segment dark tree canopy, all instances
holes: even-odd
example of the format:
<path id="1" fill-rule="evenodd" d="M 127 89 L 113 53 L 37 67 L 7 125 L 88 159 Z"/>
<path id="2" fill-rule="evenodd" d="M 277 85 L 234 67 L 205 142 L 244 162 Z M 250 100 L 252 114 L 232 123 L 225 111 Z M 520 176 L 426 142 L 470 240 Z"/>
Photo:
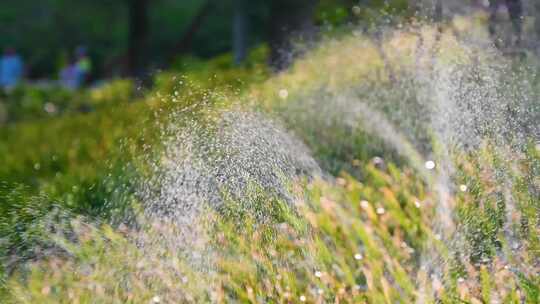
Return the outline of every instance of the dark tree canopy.
<path id="1" fill-rule="evenodd" d="M 236 64 L 242 62 L 251 46 L 267 41 L 270 48 L 269 63 L 278 71 L 288 65 L 293 57 L 291 51 L 292 41 L 300 39 L 311 40 L 316 32 L 316 27 L 326 23 L 337 24 L 349 21 L 352 7 L 356 5 L 381 9 L 388 7 L 398 7 L 407 0 L 375 1 L 335 0 L 276 0 L 272 1 L 258 0 L 92 0 L 3 0 L 0 4 L 0 47 L 13 46 L 23 55 L 31 78 L 50 77 L 57 74 L 78 46 L 85 46 L 93 62 L 94 72 L 102 78 L 120 74 L 139 75 L 157 68 L 167 67 L 179 57 L 187 55 L 203 58 L 209 58 L 225 52 L 233 52 Z M 369 20 L 367 12 L 360 17 Z"/>
<path id="2" fill-rule="evenodd" d="M 268 24 L 268 40 L 270 48 L 270 54 L 269 63 L 275 70 L 281 70 L 289 65 L 293 56 L 291 52 L 292 46 L 291 44 L 293 39 L 299 39 L 312 40 L 315 33 L 315 28 L 313 15 L 317 2 L 316 0 L 301 0 L 295 1 L 277 0 L 271 2 L 270 9 L 270 16 Z"/>
<path id="3" fill-rule="evenodd" d="M 128 48 L 127 63 L 128 61 L 127 70 L 129 75 L 135 75 L 139 76 L 144 72 L 145 56 L 145 50 L 147 49 L 148 31 L 148 12 L 149 0 L 128 0 L 129 12 L 129 29 Z"/>

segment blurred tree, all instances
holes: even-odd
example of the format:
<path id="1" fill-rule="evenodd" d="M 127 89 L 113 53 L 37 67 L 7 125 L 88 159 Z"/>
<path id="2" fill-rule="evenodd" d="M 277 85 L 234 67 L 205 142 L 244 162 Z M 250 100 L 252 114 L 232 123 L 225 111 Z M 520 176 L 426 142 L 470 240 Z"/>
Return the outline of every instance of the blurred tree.
<path id="1" fill-rule="evenodd" d="M 354 13 L 353 12 L 353 8 L 358 6 L 361 3 L 357 0 L 319 0 L 317 6 L 315 14 L 315 19 L 317 24 L 323 26 L 330 26 L 328 27 L 338 26 L 342 25 L 353 20 Z"/>
<path id="2" fill-rule="evenodd" d="M 239 64 L 243 62 L 247 55 L 248 43 L 248 20 L 247 5 L 246 0 L 234 0 L 233 28 L 233 48 L 234 60 L 235 64 Z"/>
<path id="3" fill-rule="evenodd" d="M 203 58 L 209 58 L 233 49 L 237 63 L 241 61 L 250 45 L 267 41 L 272 51 L 268 62 L 277 70 L 287 67 L 293 57 L 292 41 L 302 38 L 309 40 L 313 38 L 317 26 L 337 27 L 352 21 L 353 9 L 361 7 L 361 13 L 354 16 L 368 24 L 379 17 L 382 10 L 391 14 L 406 0 L 190 0 L 38 0 L 0 0 L 0 47 L 11 45 L 17 48 L 24 57 L 29 67 L 29 77 L 34 78 L 54 78 L 78 45 L 86 45 L 94 65 L 93 73 L 99 78 L 122 74 L 139 75 L 155 67 L 169 67 L 171 62 L 181 62 L 181 57 L 187 55 Z"/>
<path id="4" fill-rule="evenodd" d="M 108 57 L 117 55 L 125 49 L 127 33 L 127 18 L 125 1 L 97 0 L 90 1 L 84 0 L 1 0 L 0 5 L 0 47 L 11 45 L 19 50 L 28 64 L 30 78 L 55 77 L 60 67 L 68 59 L 60 59 L 64 57 L 73 56 L 74 49 L 80 45 L 87 45 L 93 60 L 101 63 Z M 96 68 L 98 73 L 103 72 L 99 64 Z"/>
<path id="5" fill-rule="evenodd" d="M 191 49 L 195 36 L 202 26 L 205 20 L 209 15 L 211 11 L 214 6 L 215 2 L 214 0 L 207 0 L 199 9 L 197 13 L 188 26 L 186 30 L 181 38 L 176 44 L 173 51 L 174 56 L 185 53 Z"/>
<path id="6" fill-rule="evenodd" d="M 290 65 L 294 56 L 292 44 L 293 40 L 301 38 L 306 41 L 312 40 L 316 31 L 314 21 L 314 11 L 317 4 L 317 0 L 298 0 L 294 1 L 286 0 L 273 0 L 270 5 L 270 15 L 268 23 L 269 27 L 268 34 L 268 41 L 270 49 L 269 65 L 276 71 L 282 70 Z"/>
<path id="7" fill-rule="evenodd" d="M 139 59 L 147 67 L 166 66 L 170 55 L 189 28 L 192 21 L 207 0 L 145 0 L 146 10 L 136 9 L 140 4 L 133 0 L 116 1 L 112 0 L 0 0 L 0 48 L 9 45 L 16 47 L 28 62 L 30 78 L 54 78 L 61 67 L 73 53 L 74 49 L 81 44 L 87 46 L 95 68 L 96 77 L 112 76 L 121 73 L 128 74 L 128 66 L 136 66 Z M 230 32 L 232 21 L 226 1 L 215 1 L 219 8 L 209 12 L 206 22 L 191 37 L 190 45 L 184 53 L 189 52 L 198 57 L 211 57 L 229 50 L 231 45 Z M 250 30 L 258 37 L 262 36 L 264 27 L 259 20 L 253 23 L 257 28 Z M 146 22 L 131 21 L 146 19 Z"/>
<path id="8" fill-rule="evenodd" d="M 147 46 L 148 26 L 148 10 L 149 0 L 128 0 L 129 10 L 129 30 L 127 62 L 127 71 L 130 76 L 142 76 L 144 72 L 145 56 L 145 51 Z"/>
<path id="9" fill-rule="evenodd" d="M 434 21 L 439 23 L 443 21 L 443 1 L 441 0 L 435 0 L 434 17 Z M 439 31 L 443 30 L 440 27 L 439 26 Z"/>
<path id="10" fill-rule="evenodd" d="M 520 46 L 522 38 L 523 24 L 523 5 L 522 0 L 506 0 L 508 10 L 509 14 L 514 30 L 516 36 L 516 40 L 515 42 L 517 46 Z"/>
<path id="11" fill-rule="evenodd" d="M 500 6 L 504 3 L 506 5 L 510 20 L 512 22 L 515 38 L 513 44 L 518 47 L 521 43 L 523 22 L 523 4 L 521 0 L 489 0 L 490 8 L 489 31 L 497 47 L 500 47 L 499 43 L 500 37 L 497 36 L 497 12 Z"/>
<path id="12" fill-rule="evenodd" d="M 540 1 L 534 1 L 534 10 L 535 24 L 536 38 L 536 42 L 537 40 L 535 47 L 537 50 L 537 52 L 540 51 L 540 45 L 538 45 L 538 43 L 540 40 Z"/>

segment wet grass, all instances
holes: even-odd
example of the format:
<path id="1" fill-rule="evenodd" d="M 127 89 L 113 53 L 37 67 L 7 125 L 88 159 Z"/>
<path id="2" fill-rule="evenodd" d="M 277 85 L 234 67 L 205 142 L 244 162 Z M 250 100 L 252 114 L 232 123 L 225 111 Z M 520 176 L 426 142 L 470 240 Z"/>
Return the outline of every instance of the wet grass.
<path id="1" fill-rule="evenodd" d="M 0 176 L 5 183 L 0 190 L 0 226 L 3 285 L 0 301 L 8 303 L 175 303 L 187 302 L 328 303 L 540 303 L 540 211 L 539 199 L 540 151 L 533 140 L 518 151 L 513 150 L 510 158 L 489 140 L 476 150 L 451 155 L 458 173 L 450 180 L 449 204 L 455 212 L 449 215 L 457 227 L 442 237 L 438 211 L 439 198 L 424 169 L 410 164 L 404 156 L 360 125 L 345 124 L 338 112 L 305 100 L 334 100 L 335 94 L 361 82 L 375 85 L 361 87 L 366 97 L 374 89 L 392 86 L 388 73 L 389 63 L 395 73 L 417 63 L 412 53 L 418 41 L 412 33 L 401 33 L 387 39 L 389 61 L 385 63 L 371 39 L 354 37 L 331 41 L 297 63 L 290 71 L 239 91 L 232 69 L 221 80 L 202 72 L 193 82 L 201 83 L 201 89 L 186 90 L 168 75 L 163 77 L 160 91 L 149 94 L 142 102 L 126 105 L 113 105 L 88 114 L 78 114 L 35 122 L 20 122 L 1 129 L 0 149 L 7 157 L 0 161 Z M 184 116 L 207 112 L 206 106 L 221 107 L 230 98 L 240 99 L 243 106 L 258 108 L 280 121 L 308 144 L 323 168 L 335 176 L 318 179 L 289 181 L 293 201 L 286 201 L 254 186 L 241 202 L 228 197 L 224 188 L 223 204 L 195 215 L 189 228 L 168 219 L 148 217 L 143 211 L 145 205 L 134 193 L 134 181 L 146 172 L 136 156 L 158 149 L 162 122 L 167 113 L 189 109 Z M 452 58 L 463 56 L 451 34 L 442 38 Z M 403 101 L 406 91 L 401 91 L 380 102 L 382 108 Z M 225 93 L 211 95 L 212 102 L 200 103 L 215 86 L 228 87 Z M 252 74 L 248 68 L 239 72 L 244 80 Z M 358 65 L 358 53 L 367 64 Z M 433 32 L 428 26 L 422 32 Z"/>
<path id="2" fill-rule="evenodd" d="M 80 220 L 70 220 L 71 237 L 53 236 L 53 243 L 65 252 L 61 255 L 48 255 L 30 264 L 25 272 L 17 272 L 6 282 L 13 300 L 24 303 L 79 303 L 204 302 L 297 302 L 322 303 L 338 301 L 345 303 L 408 303 L 416 301 L 451 303 L 461 302 L 476 303 L 496 301 L 507 303 L 536 303 L 538 299 L 538 272 L 534 260 L 538 258 L 538 228 L 535 224 L 519 227 L 526 235 L 518 251 L 506 257 L 502 252 L 513 250 L 505 237 L 493 227 L 497 222 L 491 213 L 505 211 L 485 204 L 480 207 L 479 190 L 473 190 L 456 198 L 461 220 L 468 222 L 467 228 L 474 230 L 463 232 L 469 239 L 472 255 L 439 257 L 435 262 L 444 270 L 440 273 L 429 273 L 424 262 L 431 257 L 424 256 L 434 246 L 441 252 L 451 252 L 452 248 L 438 240 L 433 228 L 435 200 L 427 191 L 424 183 L 416 178 L 412 170 L 399 169 L 389 164 L 384 170 L 364 162 L 365 179 L 360 181 L 346 174 L 331 183 L 319 180 L 300 184 L 295 188 L 300 199 L 294 209 L 287 203 L 260 193 L 252 193 L 252 201 L 265 206 L 265 220 L 261 220 L 255 210 L 246 210 L 229 201 L 219 212 L 209 210 L 195 222 L 201 229 L 196 236 L 204 241 L 200 248 L 181 248 L 161 238 L 173 238 L 188 228 L 157 219 L 138 229 L 124 227 L 115 229 L 107 225 L 89 225 Z M 537 220 L 537 204 L 532 197 L 528 197 L 529 206 L 522 206 L 521 213 L 533 213 L 524 222 Z M 197 252 L 209 259 L 201 264 L 185 257 Z M 538 153 L 534 157 L 537 166 L 540 159 Z M 476 254 L 483 254 L 480 262 Z"/>

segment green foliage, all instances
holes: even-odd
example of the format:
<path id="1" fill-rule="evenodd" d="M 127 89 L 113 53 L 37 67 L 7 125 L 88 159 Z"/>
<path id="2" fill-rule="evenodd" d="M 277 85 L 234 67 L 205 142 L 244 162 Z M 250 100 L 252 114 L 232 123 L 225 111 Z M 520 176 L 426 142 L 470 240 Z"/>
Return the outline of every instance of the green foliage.
<path id="1" fill-rule="evenodd" d="M 310 199 L 295 212 L 284 202 L 269 199 L 266 206 L 271 208 L 273 216 L 262 222 L 257 217 L 258 210 L 250 210 L 237 217 L 222 211 L 216 214 L 209 212 L 204 215 L 211 224 L 207 228 L 212 239 L 208 245 L 218 258 L 213 262 L 217 270 L 212 274 L 193 268 L 181 258 L 182 254 L 164 243 L 156 243 L 154 248 L 137 247 L 131 242 L 151 241 L 159 234 L 175 232 L 172 222 L 159 229 L 152 221 L 145 230 L 117 232 L 107 226 L 91 226 L 77 220 L 69 225 L 75 236 L 68 239 L 60 236 L 52 237 L 55 245 L 69 253 L 69 258 L 58 260 L 46 258 L 30 267 L 30 272 L 25 279 L 20 272 L 9 279 L 10 298 L 22 302 L 60 302 L 76 299 L 84 302 L 92 291 L 94 301 L 135 301 L 151 299 L 157 295 L 164 301 L 207 299 L 211 297 L 220 302 L 237 301 L 271 301 L 296 300 L 303 295 L 310 299 L 329 299 L 336 297 L 348 303 L 364 299 L 375 301 L 383 299 L 397 299 L 404 296 L 386 289 L 387 280 L 393 280 L 403 288 L 410 300 L 414 298 L 412 282 L 401 267 L 414 261 L 409 253 L 400 249 L 401 227 L 397 218 L 404 209 L 389 202 L 385 216 L 375 214 L 375 207 L 359 208 L 355 198 L 359 196 L 386 207 L 385 197 L 392 199 L 390 194 L 374 191 L 370 183 L 362 184 L 347 176 L 339 187 L 320 182 L 314 183 L 307 194 Z M 372 168 L 374 174 L 378 174 L 390 183 L 384 185 L 389 191 L 406 189 L 400 183 L 413 185 L 418 182 L 402 176 L 401 181 L 394 181 L 385 173 Z M 235 202 L 229 202 L 223 207 L 234 213 L 240 211 Z M 176 281 L 185 287 L 178 289 L 167 283 Z M 416 207 L 409 203 L 406 209 Z M 210 285 L 201 285 L 200 280 Z M 411 201 L 417 197 L 406 197 Z M 89 288 L 78 288 L 83 284 Z M 209 293 L 213 288 L 216 294 Z"/>
<path id="2" fill-rule="evenodd" d="M 161 73 L 156 78 L 156 89 L 141 100 L 134 102 L 133 83 L 127 80 L 116 80 L 91 89 L 76 91 L 67 91 L 56 88 L 21 87 L 6 96 L 10 107 L 9 112 L 10 122 L 0 129 L 0 153 L 6 157 L 0 158 L 0 180 L 6 183 L 0 196 L 2 203 L 1 213 L 3 226 L 0 235 L 4 241 L 1 256 L 6 259 L 13 255 L 28 258 L 36 256 L 34 245 L 40 244 L 35 238 L 43 238 L 43 247 L 50 246 L 50 240 L 46 239 L 47 230 L 40 230 L 53 209 L 118 223 L 130 218 L 132 195 L 131 187 L 139 177 L 134 159 L 148 152 L 145 147 L 158 147 L 160 119 L 168 115 L 162 110 L 171 111 L 197 103 L 213 87 L 220 86 L 238 89 L 246 85 L 241 81 L 261 81 L 249 76 L 258 73 L 261 80 L 267 74 L 258 62 L 264 55 L 264 49 L 253 52 L 245 66 L 236 68 L 229 63 L 229 57 L 218 58 L 208 63 L 201 62 L 186 69 L 185 76 L 181 77 L 174 73 Z M 44 111 L 43 107 L 49 102 L 54 104 L 57 111 L 52 116 Z M 33 103 L 35 111 L 29 111 L 26 103 Z M 80 112 L 83 106 L 92 111 L 88 113 Z M 183 101 L 177 104 L 174 99 Z M 15 222 L 18 228 L 13 230 Z"/>
<path id="3" fill-rule="evenodd" d="M 116 106 L 126 104 L 133 100 L 134 86 L 130 80 L 113 80 L 96 87 L 83 90 L 74 91 L 51 85 L 41 87 L 36 85 L 24 85 L 18 87 L 12 91 L 7 92 L 0 96 L 0 107 L 4 110 L 3 119 L 0 123 L 10 123 L 27 120 L 35 120 L 81 112 L 89 112 L 112 106 Z"/>
<path id="4" fill-rule="evenodd" d="M 442 303 L 503 301 L 513 303 L 538 302 L 538 217 L 537 180 L 540 170 L 540 154 L 534 142 L 520 153 L 518 165 L 505 163 L 491 142 L 471 154 L 455 153 L 454 160 L 461 174 L 452 182 L 467 184 L 468 190 L 449 195 L 456 212 L 457 233 L 468 252 L 454 252 L 453 245 L 438 240 L 437 196 L 423 176 L 362 127 L 347 125 L 326 108 L 305 107 L 304 100 L 328 101 L 345 88 L 359 81 L 380 84 L 363 90 L 382 89 L 389 81 L 377 50 L 356 38 L 337 42 L 329 49 L 318 49 L 287 72 L 268 79 L 263 65 L 264 49 L 256 50 L 245 66 L 234 67 L 228 54 L 205 63 L 193 58 L 180 59 L 176 71 L 156 75 L 156 88 L 133 103 L 132 83 L 120 80 L 90 91 L 71 92 L 73 99 L 83 95 L 96 110 L 85 114 L 66 106 L 61 116 L 34 121 L 22 117 L 0 130 L 0 178 L 7 183 L 0 188 L 0 257 L 3 267 L 2 302 L 30 303 L 115 302 L 302 302 L 381 303 L 410 302 Z M 133 192 L 134 183 L 147 171 L 137 156 L 160 150 L 161 123 L 174 111 L 202 119 L 213 108 L 231 101 L 232 97 L 275 116 L 306 142 L 322 165 L 337 177 L 326 180 L 291 181 L 292 200 L 286 202 L 252 184 L 244 200 L 230 197 L 220 207 L 192 215 L 189 227 L 164 218 L 147 218 Z M 508 230 L 507 209 L 500 199 L 505 192 L 517 198 L 516 206 L 521 217 Z M 383 111 L 393 112 L 392 103 L 414 97 L 399 93 L 400 99 L 390 96 L 379 103 Z M 510 231 L 523 242 L 517 251 L 505 232 Z M 367 64 L 356 65 L 359 51 Z M 19 96 L 37 96 L 23 91 Z"/>
<path id="5" fill-rule="evenodd" d="M 334 26 L 343 25 L 346 21 L 350 20 L 352 12 L 352 1 L 345 0 L 339 1 L 319 1 L 317 8 L 316 15 L 316 21 L 325 25 L 330 25 Z"/>
<path id="6" fill-rule="evenodd" d="M 80 45 L 86 46 L 94 63 L 94 75 L 110 74 L 110 64 L 118 65 L 126 54 L 129 27 L 128 20 L 128 2 L 101 0 L 92 1 L 78 0 L 46 0 L 38 2 L 31 0 L 7 0 L 0 5 L 0 23 L 8 25 L 0 29 L 0 46 L 10 45 L 16 47 L 24 57 L 31 75 L 36 76 L 56 75 L 67 56 L 72 56 L 76 47 Z M 163 63 L 160 58 L 167 58 L 171 55 L 173 47 L 181 38 L 188 25 L 197 13 L 199 8 L 205 1 L 201 0 L 179 1 L 160 0 L 162 1 L 150 1 L 148 46 L 143 52 L 146 57 L 151 58 L 150 62 Z M 229 1 L 219 1 L 218 6 L 194 38 L 194 54 L 208 57 L 230 50 L 230 33 L 232 9 Z M 254 34 L 261 34 L 255 27 Z"/>
<path id="7" fill-rule="evenodd" d="M 1 145 L 0 149 L 5 157 L 0 160 L 1 164 L 0 174 L 4 181 L 20 182 L 39 188 L 49 182 L 66 178 L 76 179 L 83 176 L 87 177 L 96 176 L 95 172 L 108 167 L 107 160 L 113 164 L 116 157 L 120 157 L 121 149 L 121 140 L 130 134 L 136 134 L 140 131 L 133 127 L 133 124 L 147 120 L 150 115 L 143 103 L 129 107 L 117 106 L 103 111 L 87 114 L 79 114 L 67 115 L 60 120 L 56 119 L 31 122 L 25 122 L 7 126 L 0 130 Z"/>
<path id="8" fill-rule="evenodd" d="M 266 46 L 260 46 L 251 50 L 242 65 L 236 66 L 231 53 L 226 53 L 209 60 L 203 60 L 199 58 L 188 56 L 180 57 L 173 65 L 168 73 L 164 73 L 156 75 L 156 84 L 155 91 L 164 94 L 174 94 L 174 89 L 180 81 L 194 85 L 202 89 L 211 90 L 215 88 L 224 88 L 238 91 L 246 88 L 246 86 L 256 84 L 261 82 L 268 78 L 269 74 L 269 70 L 265 63 L 268 54 L 268 50 Z M 174 75 L 181 75 L 181 79 L 174 77 Z"/>
<path id="9" fill-rule="evenodd" d="M 335 27 L 345 25 L 349 23 L 357 23 L 367 28 L 382 23 L 387 23 L 393 20 L 410 14 L 410 8 L 409 1 L 405 0 L 384 0 L 370 1 L 334 0 L 320 0 L 318 4 L 315 17 L 318 23 Z"/>
<path id="10" fill-rule="evenodd" d="M 128 2 L 101 0 L 90 1 L 80 0 L 5 0 L 0 5 L 0 23 L 8 25 L 0 28 L 0 46 L 14 46 L 20 51 L 25 60 L 30 76 L 53 78 L 65 64 L 68 58 L 72 56 L 76 47 L 83 45 L 87 47 L 93 62 L 93 76 L 112 75 L 126 56 L 129 30 Z M 147 47 L 141 51 L 149 64 L 164 65 L 173 54 L 175 47 L 206 0 L 175 1 L 162 0 L 149 2 Z M 359 20 L 368 24 L 387 18 L 392 14 L 399 15 L 406 11 L 408 1 L 400 0 L 384 1 L 380 0 L 364 3 L 348 0 L 321 0 L 315 13 L 315 18 L 318 23 L 336 26 L 345 24 L 352 20 Z M 214 1 L 214 7 L 206 18 L 193 38 L 191 54 L 198 57 L 209 58 L 230 50 L 232 45 L 231 31 L 234 8 L 234 1 Z M 257 45 L 265 40 L 269 19 L 269 8 L 268 1 L 247 1 L 247 11 L 249 22 L 249 45 Z"/>
<path id="11" fill-rule="evenodd" d="M 421 255 L 426 245 L 432 243 L 433 205 L 423 182 L 415 178 L 413 171 L 399 170 L 390 163 L 385 171 L 370 164 L 362 164 L 363 171 L 368 172 L 361 182 L 345 174 L 333 184 L 318 180 L 303 186 L 303 198 L 292 210 L 290 205 L 255 189 L 251 196 L 251 208 L 236 201 L 228 201 L 217 211 L 207 210 L 194 219 L 191 229 L 201 226 L 200 238 L 210 237 L 205 243 L 204 252 L 211 252 L 212 272 L 186 261 L 184 251 L 176 246 L 174 239 L 182 228 L 169 221 L 143 219 L 139 228 L 112 228 L 106 225 L 89 225 L 80 219 L 70 222 L 67 229 L 74 234 L 68 238 L 58 234 L 43 233 L 43 226 L 35 230 L 33 242 L 47 240 L 50 246 L 69 253 L 64 259 L 48 254 L 29 266 L 29 273 L 20 269 L 6 280 L 9 293 L 4 294 L 5 299 L 26 303 L 36 302 L 51 303 L 88 299 L 91 293 L 94 301 L 149 301 L 158 297 L 163 301 L 189 301 L 244 302 L 299 301 L 301 297 L 311 301 L 332 301 L 336 299 L 344 303 L 400 301 L 415 302 L 419 296 L 416 284 L 421 284 L 428 274 L 423 271 Z M 497 268 L 497 258 L 476 267 L 466 261 L 446 275 L 460 281 L 455 285 L 441 286 L 432 291 L 442 304 L 475 299 L 489 302 L 496 293 L 499 298 L 510 285 L 505 301 L 516 303 L 521 299 L 534 304 L 538 297 L 537 277 L 520 274 L 515 276 L 508 270 Z M 465 206 L 475 202 L 471 196 L 459 204 Z M 520 297 L 515 293 L 516 287 L 524 293 Z M 261 221 L 261 209 L 267 216 Z M 27 223 L 37 223 L 31 216 Z M 528 248 L 524 255 L 535 252 Z M 163 240 L 173 237 L 173 243 Z M 475 217 L 485 217 L 474 212 Z M 429 280 L 426 288 L 432 288 Z"/>

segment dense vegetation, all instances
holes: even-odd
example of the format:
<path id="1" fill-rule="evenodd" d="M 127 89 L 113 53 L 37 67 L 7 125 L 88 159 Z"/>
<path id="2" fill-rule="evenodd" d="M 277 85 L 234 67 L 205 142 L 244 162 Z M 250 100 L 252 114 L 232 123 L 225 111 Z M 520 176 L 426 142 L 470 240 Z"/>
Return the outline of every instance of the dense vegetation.
<path id="1" fill-rule="evenodd" d="M 94 62 L 94 77 L 100 79 L 105 75 L 117 75 L 126 59 L 130 27 L 129 6 L 136 1 L 119 1 L 49 0 L 37 2 L 29 0 L 7 0 L 0 3 L 0 23 L 5 25 L 0 30 L 0 46 L 15 46 L 22 54 L 28 66 L 27 71 L 31 78 L 55 78 L 62 67 L 66 64 L 76 46 L 86 46 Z M 185 53 L 177 54 L 175 49 L 189 30 L 193 21 L 207 2 L 213 2 L 213 7 L 205 16 L 192 39 L 186 53 L 199 58 L 209 58 L 230 51 L 232 47 L 232 27 L 235 1 L 210 1 L 204 0 L 182 1 L 161 0 L 148 2 L 147 21 L 148 25 L 146 46 L 141 51 L 152 68 L 169 66 L 171 57 L 178 58 L 171 62 L 177 66 L 182 66 L 182 57 Z M 249 29 L 248 46 L 258 45 L 262 41 L 266 39 L 269 16 L 269 3 L 265 1 L 247 1 L 246 13 L 248 18 Z M 321 1 L 316 13 L 317 24 L 341 24 L 351 16 L 350 8 L 353 1 Z M 388 6 L 403 7 L 404 1 L 389 1 Z M 371 8 L 384 7 L 383 1 L 375 1 Z"/>
<path id="2" fill-rule="evenodd" d="M 100 88 L 77 92 L 30 88 L 11 92 L 6 106 L 7 122 L 0 130 L 0 193 L 0 251 L 3 268 L 1 302 L 30 303 L 76 303 L 279 302 L 408 303 L 412 302 L 473 303 L 536 303 L 540 301 L 538 176 L 540 171 L 540 152 L 534 142 L 522 147 L 517 168 L 510 168 L 488 139 L 479 149 L 452 155 L 459 172 L 451 184 L 467 186 L 449 197 L 458 225 L 455 235 L 441 236 L 437 192 L 425 171 L 407 151 L 399 151 L 368 126 L 348 120 L 352 103 L 374 98 L 383 113 L 393 114 L 399 103 L 414 99 L 407 82 L 396 84 L 416 63 L 418 35 L 396 30 L 380 42 L 357 34 L 327 41 L 282 74 L 270 76 L 263 62 L 266 49 L 256 49 L 244 67 L 233 66 L 231 55 L 204 62 L 193 61 L 183 76 L 165 72 L 156 76 L 154 89 L 134 94 L 131 81 L 115 80 Z M 223 204 L 198 214 L 187 228 L 168 218 L 153 218 L 144 212 L 146 202 L 137 194 L 138 181 L 149 173 L 146 155 L 158 155 L 163 148 L 163 127 L 176 118 L 180 129 L 183 121 L 205 121 L 206 117 L 235 107 L 248 111 L 260 111 L 280 122 L 305 142 L 328 176 L 288 181 L 294 202 L 254 184 L 239 201 L 223 191 Z M 455 59 L 468 57 L 450 29 L 441 38 L 440 64 L 450 66 Z M 507 223 L 503 195 L 519 198 L 516 206 L 520 221 Z M 424 26 L 420 31 L 429 50 L 436 30 Z M 198 239 L 187 248 L 181 245 L 186 229 Z M 454 252 L 452 239 L 465 238 L 464 252 Z M 516 251 L 505 231 L 515 232 L 521 243 Z M 509 172 L 508 185 L 497 182 L 499 170 Z M 478 55 L 481 64 L 490 57 Z"/>

